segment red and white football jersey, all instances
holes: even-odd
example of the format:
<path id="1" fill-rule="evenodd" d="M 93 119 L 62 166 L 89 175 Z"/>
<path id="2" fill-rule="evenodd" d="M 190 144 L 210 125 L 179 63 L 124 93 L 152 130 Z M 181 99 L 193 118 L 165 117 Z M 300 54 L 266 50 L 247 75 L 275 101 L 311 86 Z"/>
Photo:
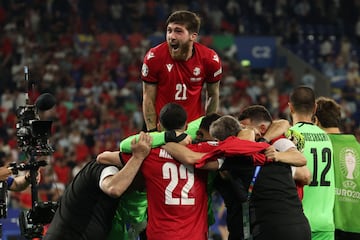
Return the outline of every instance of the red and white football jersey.
<path id="1" fill-rule="evenodd" d="M 196 169 L 191 165 L 185 165 L 175 160 L 162 148 L 154 148 L 143 162 L 140 170 L 144 177 L 147 195 L 148 205 L 148 213 L 147 240 L 186 240 L 190 239 L 197 240 L 208 240 L 207 203 L 208 199 L 207 190 L 207 170 Z M 191 149 L 198 152 L 207 152 L 214 148 L 214 145 L 205 142 L 187 146 Z M 126 162 L 130 159 L 131 155 L 122 153 L 122 158 Z"/>
<path id="2" fill-rule="evenodd" d="M 205 83 L 214 83 L 220 80 L 222 75 L 222 67 L 220 59 L 215 51 L 203 45 L 196 42 L 194 44 L 194 53 L 192 57 L 186 61 L 177 61 L 173 60 L 169 52 L 168 45 L 164 42 L 149 50 L 144 58 L 141 77 L 144 82 L 157 84 L 156 109 L 157 117 L 162 107 L 169 102 L 175 102 L 184 107 L 188 115 L 189 122 L 198 118 L 204 114 L 205 108 L 201 98 L 202 92 L 202 88 Z"/>

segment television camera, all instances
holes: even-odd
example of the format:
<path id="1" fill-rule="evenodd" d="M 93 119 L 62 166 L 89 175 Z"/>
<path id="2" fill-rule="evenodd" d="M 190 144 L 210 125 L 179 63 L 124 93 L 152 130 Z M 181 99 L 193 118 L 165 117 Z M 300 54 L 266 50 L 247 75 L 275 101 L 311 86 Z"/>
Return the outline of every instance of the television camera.
<path id="1" fill-rule="evenodd" d="M 30 177 L 32 204 L 32 208 L 27 211 L 22 211 L 19 217 L 20 228 L 22 236 L 28 239 L 37 238 L 41 238 L 43 231 L 43 225 L 50 223 L 54 215 L 58 205 L 57 202 L 42 202 L 38 201 L 37 177 L 38 169 L 42 166 L 46 166 L 47 162 L 44 160 L 37 160 L 37 156 L 45 156 L 50 155 L 54 152 L 52 148 L 49 144 L 49 139 L 51 132 L 52 121 L 40 120 L 39 112 L 51 109 L 56 103 L 55 97 L 48 93 L 41 94 L 37 99 L 34 104 L 31 104 L 26 92 L 26 104 L 23 106 L 19 106 L 16 112 L 18 120 L 16 127 L 17 144 L 20 150 L 25 153 L 29 161 L 16 166 L 16 163 L 10 164 L 10 168 L 15 175 L 20 171 L 30 171 Z M 32 87 L 28 78 L 28 68 L 24 66 L 25 80 L 28 84 L 28 93 Z"/>

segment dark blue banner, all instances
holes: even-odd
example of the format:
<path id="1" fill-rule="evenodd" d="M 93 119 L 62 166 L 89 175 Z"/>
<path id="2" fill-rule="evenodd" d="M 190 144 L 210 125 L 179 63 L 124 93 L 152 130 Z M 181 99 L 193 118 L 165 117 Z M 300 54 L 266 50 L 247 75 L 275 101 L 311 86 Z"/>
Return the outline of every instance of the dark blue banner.
<path id="1" fill-rule="evenodd" d="M 259 68 L 274 67 L 276 62 L 276 41 L 275 37 L 235 37 L 235 43 L 237 47 L 237 53 L 238 51 L 237 57 L 239 61 L 245 60 L 249 60 L 252 68 Z"/>

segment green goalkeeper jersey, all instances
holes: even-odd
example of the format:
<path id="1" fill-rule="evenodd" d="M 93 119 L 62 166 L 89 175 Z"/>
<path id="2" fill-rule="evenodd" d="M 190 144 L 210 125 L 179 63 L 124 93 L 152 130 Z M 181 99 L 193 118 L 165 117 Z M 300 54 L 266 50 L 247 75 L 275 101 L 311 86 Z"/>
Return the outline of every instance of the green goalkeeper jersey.
<path id="1" fill-rule="evenodd" d="M 360 218 L 354 216 L 360 216 L 360 145 L 352 134 L 328 134 L 332 142 L 334 151 L 335 188 L 335 205 L 334 210 L 335 228 L 347 232 L 360 233 Z"/>
<path id="2" fill-rule="evenodd" d="M 152 148 L 155 148 L 165 144 L 166 143 L 165 138 L 165 132 L 151 132 L 150 134 L 153 139 L 152 144 Z M 194 139 L 196 136 L 196 132 L 198 129 L 200 124 L 203 117 L 201 117 L 189 123 L 185 132 L 189 135 Z M 123 152 L 127 153 L 131 153 L 131 142 L 134 138 L 138 138 L 140 134 L 136 134 L 136 135 L 131 136 L 121 141 L 120 146 L 120 151 Z"/>
<path id="3" fill-rule="evenodd" d="M 307 166 L 310 171 L 313 179 L 309 185 L 304 186 L 304 196 L 302 201 L 305 214 L 309 221 L 312 232 L 327 232 L 334 231 L 334 223 L 333 212 L 335 197 L 335 183 L 334 176 L 333 153 L 333 149 L 331 141 L 327 134 L 317 126 L 310 123 L 299 122 L 290 128 L 301 133 L 304 137 L 305 143 L 303 153 L 307 160 Z"/>

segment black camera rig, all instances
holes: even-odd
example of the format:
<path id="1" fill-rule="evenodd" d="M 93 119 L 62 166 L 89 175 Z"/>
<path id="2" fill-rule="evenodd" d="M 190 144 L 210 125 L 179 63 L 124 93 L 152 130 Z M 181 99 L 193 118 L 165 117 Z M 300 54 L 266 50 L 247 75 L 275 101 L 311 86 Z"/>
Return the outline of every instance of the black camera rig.
<path id="1" fill-rule="evenodd" d="M 32 208 L 27 211 L 22 211 L 19 217 L 20 228 L 22 236 L 28 239 L 38 238 L 42 238 L 43 230 L 43 225 L 50 223 L 58 206 L 58 202 L 42 202 L 38 201 L 37 175 L 39 167 L 48 165 L 45 160 L 37 160 L 37 156 L 45 156 L 50 155 L 54 152 L 52 148 L 49 144 L 49 139 L 51 132 L 52 121 L 40 120 L 39 111 L 47 111 L 55 105 L 55 99 L 51 94 L 45 93 L 39 96 L 34 104 L 31 104 L 29 99 L 28 94 L 32 87 L 29 81 L 28 68 L 24 66 L 25 80 L 28 84 L 28 90 L 26 94 L 26 105 L 17 107 L 16 113 L 18 120 L 16 127 L 17 144 L 20 150 L 25 153 L 29 161 L 18 165 L 15 163 L 9 165 L 13 173 L 16 174 L 20 171 L 30 171 L 30 177 L 32 204 Z"/>
<path id="2" fill-rule="evenodd" d="M 0 181 L 0 218 L 6 218 L 7 216 L 6 197 L 7 199 L 7 182 L 5 181 Z"/>

